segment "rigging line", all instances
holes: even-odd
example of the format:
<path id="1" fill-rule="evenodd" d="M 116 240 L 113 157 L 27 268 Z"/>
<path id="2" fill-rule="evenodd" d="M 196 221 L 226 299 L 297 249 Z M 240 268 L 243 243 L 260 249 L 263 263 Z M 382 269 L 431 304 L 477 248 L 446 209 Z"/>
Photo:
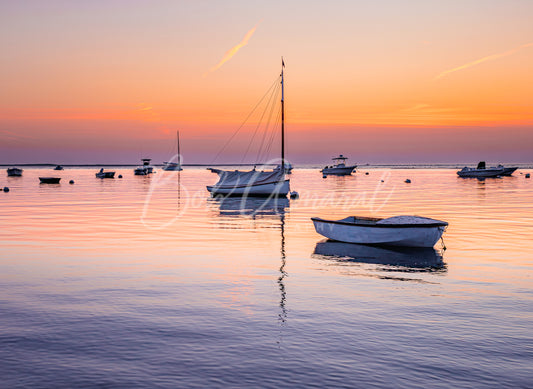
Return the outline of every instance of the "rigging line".
<path id="1" fill-rule="evenodd" d="M 270 128 L 274 110 L 277 106 L 276 102 L 278 97 L 281 90 L 281 86 L 279 86 L 276 90 L 275 97 L 273 94 L 273 102 L 271 106 L 270 113 L 269 117 L 264 130 L 263 135 L 260 146 L 258 149 L 256 157 L 256 161 L 259 161 L 260 155 L 262 154 L 263 150 L 264 143 Z"/>
<path id="2" fill-rule="evenodd" d="M 262 157 L 262 158 L 266 160 L 266 159 L 269 154 L 275 139 L 275 135 L 279 132 L 278 130 L 281 126 L 281 112 L 279 112 L 276 119 L 276 123 L 272 128 L 271 130 L 269 142 L 268 141 L 267 147 Z"/>
<path id="3" fill-rule="evenodd" d="M 262 126 L 263 120 L 268 109 L 271 105 L 274 106 L 275 104 L 275 96 L 277 96 L 277 91 L 279 87 L 272 89 L 272 92 L 259 119 L 252 137 L 243 156 L 241 160 L 241 163 L 243 163 L 253 143 L 259 129 Z M 272 107 L 270 111 L 272 114 Z M 267 121 L 267 127 L 265 128 L 268 128 L 268 123 Z"/>
<path id="4" fill-rule="evenodd" d="M 265 148 L 261 156 L 261 160 L 263 160 L 266 162 L 271 149 L 275 139 L 277 133 L 279 133 L 281 112 L 280 111 L 277 116 L 275 125 L 273 126 L 272 127 L 269 134 L 269 138 Z"/>
<path id="5" fill-rule="evenodd" d="M 232 140 L 242 128 L 249 118 L 257 108 L 259 105 L 269 93 L 271 89 L 275 86 L 279 79 L 279 75 L 268 89 L 267 91 L 255 106 L 242 123 L 232 135 L 224 145 L 220 151 L 218 152 L 214 158 L 211 163 L 213 164 L 218 158 L 220 155 L 226 148 Z"/>
<path id="6" fill-rule="evenodd" d="M 258 161 L 266 161 L 271 149 L 273 141 L 276 135 L 279 131 L 281 120 L 281 111 L 278 111 L 273 125 L 269 125 L 269 130 L 264 134 L 266 143 L 261 148 Z"/>

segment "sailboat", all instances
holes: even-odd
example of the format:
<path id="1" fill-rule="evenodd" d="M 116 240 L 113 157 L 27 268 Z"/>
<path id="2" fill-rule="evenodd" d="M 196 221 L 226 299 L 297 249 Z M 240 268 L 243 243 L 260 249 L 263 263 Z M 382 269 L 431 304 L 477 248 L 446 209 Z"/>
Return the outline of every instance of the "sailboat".
<path id="1" fill-rule="evenodd" d="M 210 168 L 211 171 L 219 175 L 219 180 L 215 185 L 207 186 L 207 190 L 214 196 L 247 196 L 270 197 L 286 197 L 290 190 L 290 186 L 289 179 L 286 179 L 286 167 L 284 143 L 284 63 L 282 58 L 281 83 L 281 163 L 278 167 L 271 171 L 257 171 L 255 168 L 250 171 L 241 171 L 237 170 L 231 171 Z"/>
<path id="2" fill-rule="evenodd" d="M 184 169 L 181 166 L 180 141 L 179 143 L 179 131 L 177 131 L 177 154 L 178 162 L 171 162 L 173 161 L 168 162 L 164 162 L 163 170 L 166 171 L 180 171 Z"/>

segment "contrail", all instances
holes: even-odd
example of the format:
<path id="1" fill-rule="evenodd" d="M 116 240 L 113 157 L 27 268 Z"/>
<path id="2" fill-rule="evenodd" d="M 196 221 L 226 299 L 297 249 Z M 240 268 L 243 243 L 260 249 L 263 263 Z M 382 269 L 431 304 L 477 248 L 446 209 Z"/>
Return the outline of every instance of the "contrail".
<path id="1" fill-rule="evenodd" d="M 533 42 L 531 42 L 520 46 L 502 53 L 495 54 L 487 56 L 477 60 L 460 66 L 443 72 L 438 75 L 435 80 L 439 79 L 453 72 L 468 68 L 479 64 L 483 62 L 494 60 L 511 55 L 521 50 L 521 49 L 533 46 Z"/>
<path id="2" fill-rule="evenodd" d="M 210 71 L 203 75 L 207 75 L 207 73 L 216 71 L 219 68 L 226 62 L 234 56 L 240 49 L 246 45 L 254 33 L 259 23 L 258 24 L 248 31 L 240 43 L 236 45 L 226 52 L 224 56 L 220 62 L 209 70 Z"/>

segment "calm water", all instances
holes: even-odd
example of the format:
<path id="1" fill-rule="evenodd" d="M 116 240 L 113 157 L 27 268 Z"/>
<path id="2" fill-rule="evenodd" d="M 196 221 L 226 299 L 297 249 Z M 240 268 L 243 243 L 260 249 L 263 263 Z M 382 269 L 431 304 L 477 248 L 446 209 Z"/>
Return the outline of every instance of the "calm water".
<path id="1" fill-rule="evenodd" d="M 354 176 L 322 178 L 317 170 L 295 170 L 291 177 L 291 188 L 300 192 L 300 200 L 273 201 L 211 200 L 204 186 L 216 182 L 217 176 L 199 168 L 180 172 L 162 172 L 146 177 L 133 176 L 132 169 L 117 169 L 124 179 L 100 180 L 93 177 L 97 169 L 68 169 L 59 173 L 46 169 L 26 169 L 22 178 L 0 177 L 0 186 L 10 186 L 10 193 L 0 193 L 0 387 L 121 387 L 125 388 L 228 387 L 347 387 L 531 387 L 533 378 L 533 181 L 516 172 L 514 177 L 487 180 L 459 179 L 452 169 L 375 169 L 358 171 Z M 440 242 L 433 250 L 390 250 L 326 242 L 314 232 L 310 217 L 342 218 L 349 215 L 390 216 L 398 214 L 415 214 L 449 221 L 450 226 L 444 236 L 445 252 Z M 39 185 L 37 176 L 63 176 L 61 185 Z"/>

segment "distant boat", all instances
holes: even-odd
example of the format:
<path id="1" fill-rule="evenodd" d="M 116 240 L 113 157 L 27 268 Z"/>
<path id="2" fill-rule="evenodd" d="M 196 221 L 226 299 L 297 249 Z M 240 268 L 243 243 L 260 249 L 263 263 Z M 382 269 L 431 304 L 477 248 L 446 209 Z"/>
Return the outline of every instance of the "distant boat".
<path id="1" fill-rule="evenodd" d="M 23 169 L 15 167 L 12 167 L 7 169 L 7 175 L 10 176 L 22 176 L 23 170 Z"/>
<path id="2" fill-rule="evenodd" d="M 285 167 L 285 173 L 287 174 L 291 174 L 293 169 L 293 167 L 291 163 L 287 162 L 286 161 L 284 165 Z M 281 165 L 277 165 L 279 166 L 276 166 L 275 170 L 277 170 L 281 169 Z"/>
<path id="3" fill-rule="evenodd" d="M 54 169 L 55 170 L 64 170 L 63 166 L 59 165 L 56 165 Z"/>
<path id="4" fill-rule="evenodd" d="M 164 162 L 164 165 L 162 169 L 165 171 L 179 171 L 183 170 L 181 166 L 180 141 L 179 143 L 179 131 L 177 131 L 177 148 L 178 162 Z"/>
<path id="5" fill-rule="evenodd" d="M 215 185 L 207 186 L 207 190 L 214 196 L 218 195 L 225 196 L 247 196 L 270 197 L 270 196 L 281 197 L 287 196 L 290 191 L 290 181 L 286 177 L 286 169 L 284 137 L 284 63 L 282 58 L 281 83 L 281 163 L 279 167 L 269 171 L 256 171 L 255 168 L 250 171 L 226 171 L 218 169 L 208 169 L 219 175 L 219 180 Z"/>
<path id="6" fill-rule="evenodd" d="M 503 166 L 499 167 L 492 167 L 487 169 L 485 161 L 480 161 L 476 168 L 465 167 L 461 170 L 456 173 L 461 177 L 466 178 L 492 178 L 497 177 L 503 175 L 505 169 Z M 514 172 L 514 170 L 510 173 Z"/>
<path id="7" fill-rule="evenodd" d="M 99 172 L 95 173 L 96 177 L 99 178 L 103 179 L 106 178 L 114 178 L 115 172 L 113 171 L 104 171 L 103 167 Z"/>
<path id="8" fill-rule="evenodd" d="M 59 184 L 61 178 L 57 177 L 39 177 L 40 183 L 43 184 Z"/>
<path id="9" fill-rule="evenodd" d="M 145 175 L 152 174 L 153 172 L 153 168 L 150 164 L 151 159 L 144 158 L 146 159 L 142 159 L 143 165 L 134 169 L 134 174 L 137 175 Z"/>
<path id="10" fill-rule="evenodd" d="M 324 175 L 349 175 L 356 169 L 357 165 L 346 166 L 347 157 L 344 157 L 342 154 L 337 157 L 331 158 L 334 162 L 333 166 L 328 166 L 324 167 L 321 171 Z"/>
<path id="11" fill-rule="evenodd" d="M 416 247 L 433 247 L 440 238 L 448 225 L 446 222 L 428 218 L 416 216 L 397 216 L 384 219 L 380 218 L 375 218 L 351 216 L 344 219 L 338 220 L 327 220 L 316 217 L 312 218 L 316 232 L 330 239 L 337 241 L 351 243 L 381 245 Z"/>

